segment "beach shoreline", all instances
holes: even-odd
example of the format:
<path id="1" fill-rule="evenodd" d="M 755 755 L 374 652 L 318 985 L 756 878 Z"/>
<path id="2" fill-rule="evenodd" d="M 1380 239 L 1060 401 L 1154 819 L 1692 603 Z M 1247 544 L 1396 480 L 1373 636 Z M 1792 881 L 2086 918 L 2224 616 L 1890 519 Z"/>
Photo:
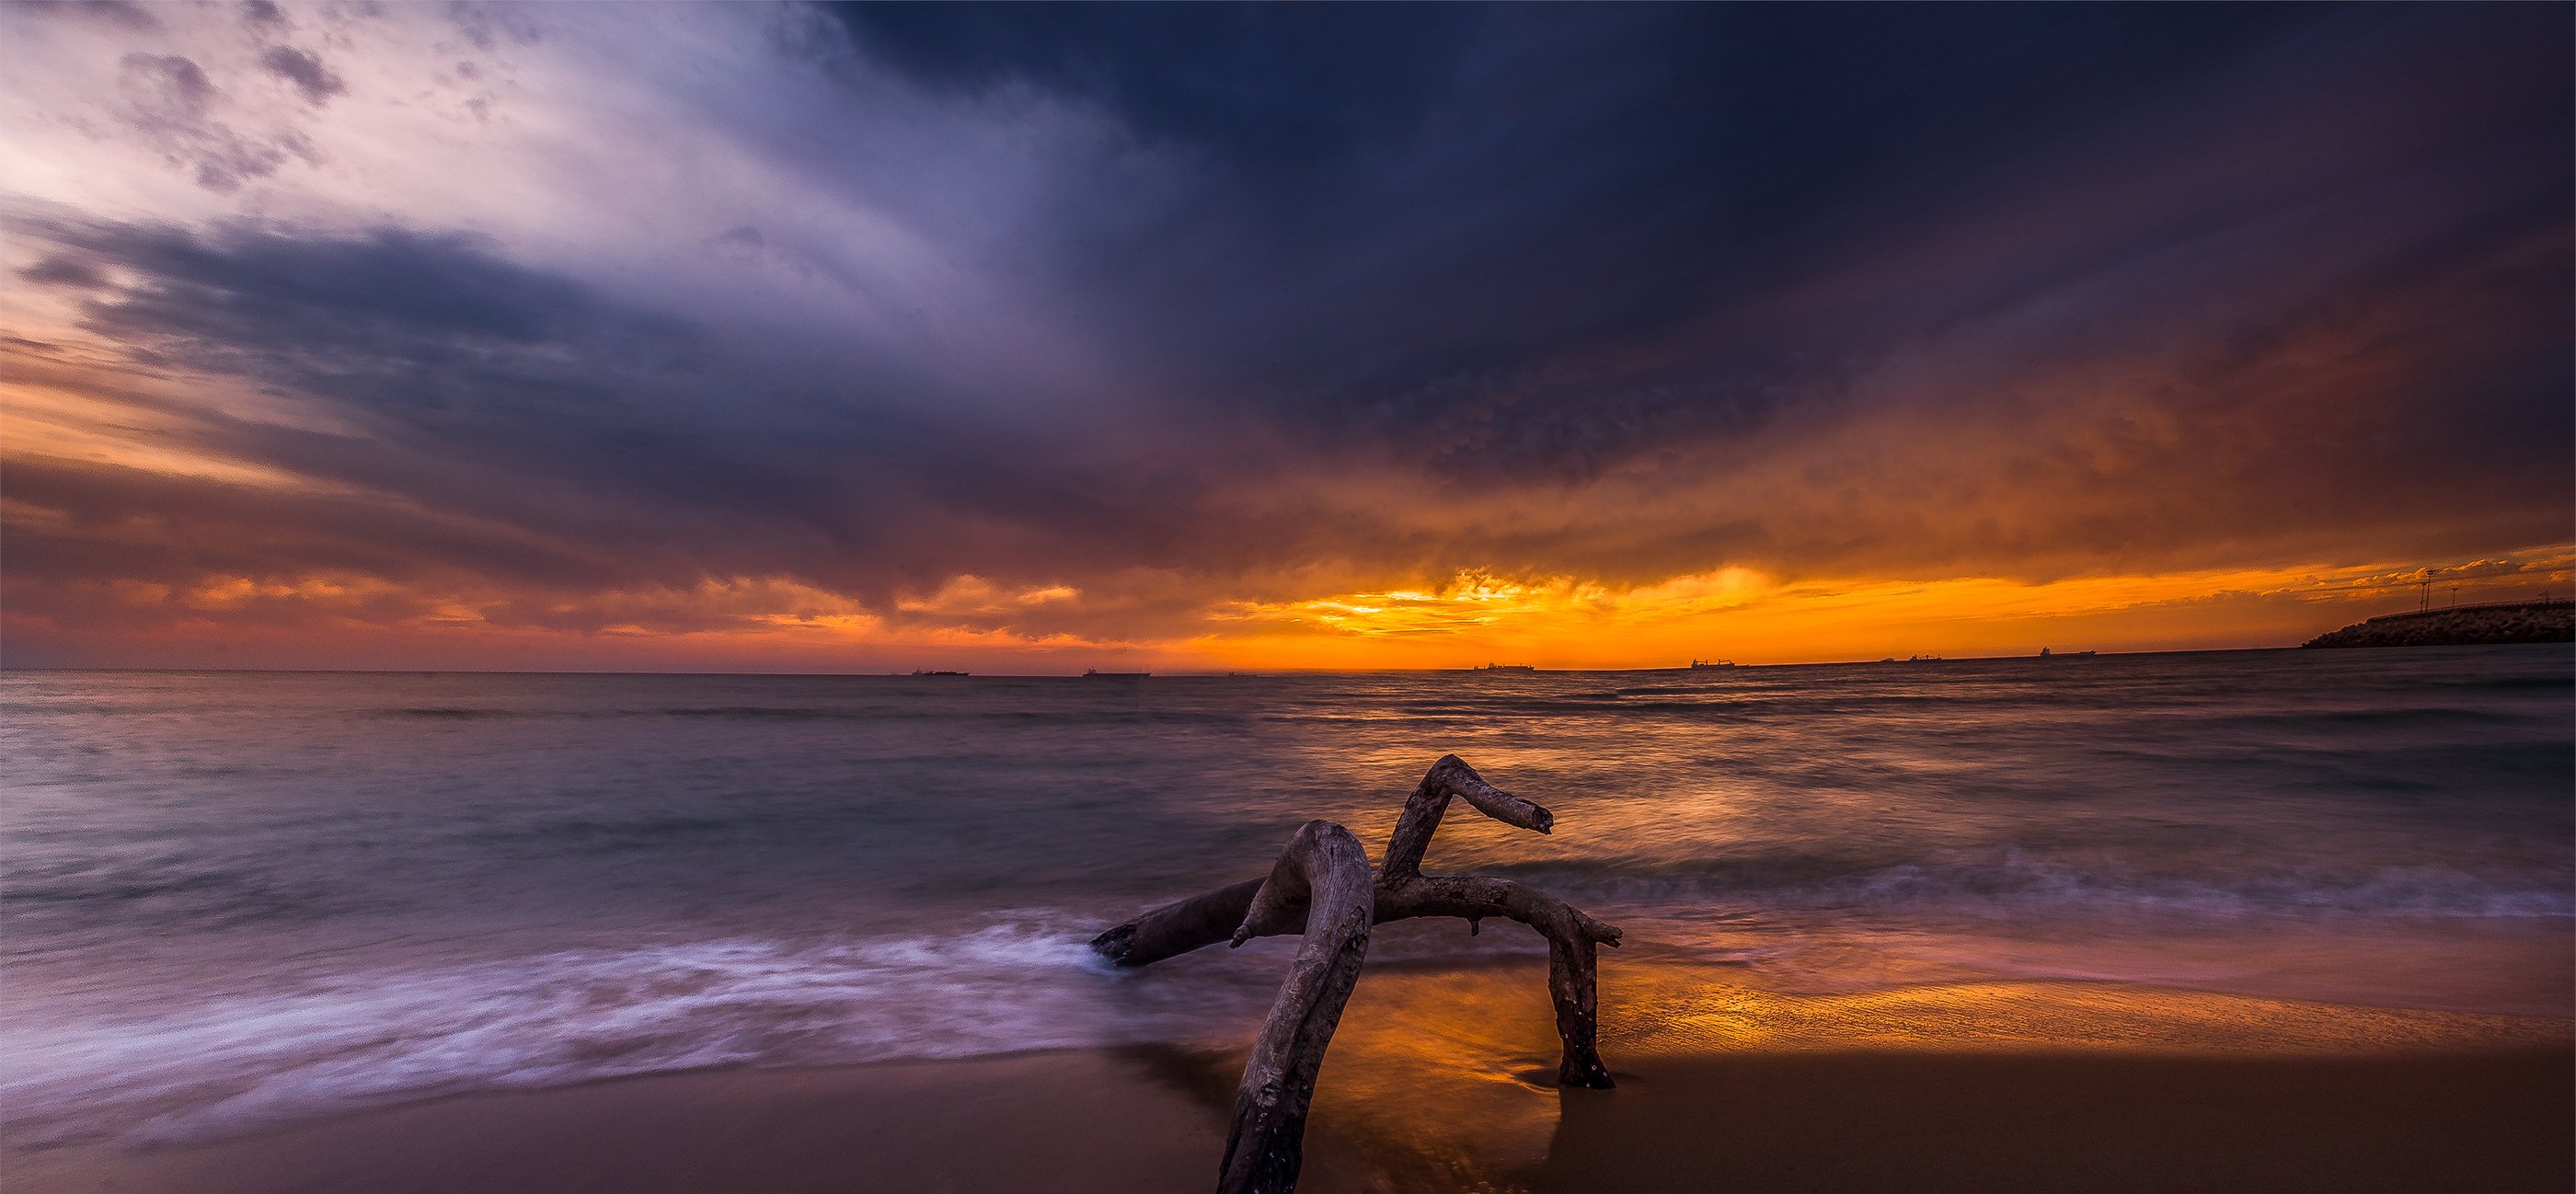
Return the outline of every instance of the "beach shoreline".
<path id="1" fill-rule="evenodd" d="M 1518 975 L 1390 970 L 1364 981 L 1322 1073 L 1301 1189 L 1317 1194 L 1375 1191 L 1989 1190 L 2556 1191 L 2576 1180 L 2576 1060 L 2568 1020 L 2343 1007 L 2091 984 L 2011 984 L 1794 998 L 1730 988 L 1697 968 L 1630 968 L 1609 1058 L 1622 1086 L 1602 1093 L 1549 1086 L 1544 998 Z M 95 1144 L 15 1154 L 7 1166 L 14 1194 L 210 1194 L 225 1190 L 414 1192 L 815 1190 L 1004 1191 L 1042 1174 L 1053 1191 L 1190 1191 L 1212 1186 L 1241 1055 L 1231 1050 L 1153 1045 L 804 1069 L 730 1069 L 644 1076 L 538 1090 L 486 1092 L 376 1108 L 220 1140 L 147 1148 Z"/>
<path id="2" fill-rule="evenodd" d="M 1506 1191 L 1865 1190 L 2556 1191 L 2569 1188 L 2576 1052 L 2551 1050 L 2268 1057 L 2066 1051 L 2002 1054 L 1885 1050 L 1652 1057 L 1635 1062 L 1618 1091 L 1561 1091 L 1561 1117 L 1531 1157 L 1469 1153 L 1432 1158 L 1383 1150 L 1378 1129 L 1354 1139 L 1322 1108 L 1301 1190 L 1314 1194 L 1471 1189 Z M 1223 1145 L 1223 1111 L 1120 1051 L 1071 1050 L 1009 1058 L 647 1076 L 538 1091 L 476 1094 L 366 1111 L 236 1139 L 140 1151 L 96 1146 L 11 1158 L 7 1186 L 19 1194 L 216 1194 L 223 1191 L 535 1194 L 539 1191 L 1007 1191 L 1040 1174 L 1057 1191 L 1191 1191 L 1211 1187 Z"/>

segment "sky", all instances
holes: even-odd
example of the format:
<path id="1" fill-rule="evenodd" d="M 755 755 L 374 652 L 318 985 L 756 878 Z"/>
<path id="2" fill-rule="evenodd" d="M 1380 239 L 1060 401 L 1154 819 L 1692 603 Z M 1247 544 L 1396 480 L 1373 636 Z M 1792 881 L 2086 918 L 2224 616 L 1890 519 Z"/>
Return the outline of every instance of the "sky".
<path id="1" fill-rule="evenodd" d="M 1585 667 L 2284 646 L 2379 612 L 2570 591 L 2576 543 L 2576 15 L 2568 6 L 771 6 L 9 3 L 0 16 L 0 663 L 13 666 L 800 671 Z"/>

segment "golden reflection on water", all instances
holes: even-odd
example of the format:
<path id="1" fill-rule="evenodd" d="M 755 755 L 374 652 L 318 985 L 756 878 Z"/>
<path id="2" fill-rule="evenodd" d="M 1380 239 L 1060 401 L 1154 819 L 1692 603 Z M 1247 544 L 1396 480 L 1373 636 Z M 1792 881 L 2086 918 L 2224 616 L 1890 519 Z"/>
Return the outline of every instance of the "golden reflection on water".
<path id="1" fill-rule="evenodd" d="M 1559 818 L 1555 834 L 1546 837 L 1491 821 L 1462 806 L 1451 810 L 1432 846 L 1433 870 L 1471 871 L 1485 866 L 1570 859 L 1668 864 L 1705 858 L 1710 843 L 1758 841 L 1830 818 L 1846 833 L 1854 811 L 1866 811 L 1879 825 L 1893 825 L 1908 814 L 1874 793 L 1864 800 L 1825 788 L 1809 791 L 1800 825 L 1783 824 L 1778 806 L 1752 778 L 1696 775 L 1683 782 L 1655 770 L 1686 752 L 1702 759 L 1731 750 L 1768 750 L 1769 740 L 1741 727 L 1706 727 L 1666 742 L 1653 734 L 1603 725 L 1571 725 L 1561 719 L 1552 738 L 1536 739 L 1521 731 L 1447 727 L 1437 733 L 1390 733 L 1381 738 L 1331 737 L 1296 753 L 1324 802 L 1314 812 L 1340 821 L 1376 853 L 1390 832 L 1414 783 L 1441 754 L 1458 753 L 1493 783 L 1547 805 Z M 1606 761 L 1635 780 L 1600 778 Z"/>
<path id="2" fill-rule="evenodd" d="M 1506 865 L 1578 862 L 1650 878 L 1664 869 L 1692 870 L 1721 855 L 1797 856 L 1828 848 L 1862 858 L 1912 858 L 1941 845 L 1984 846 L 1997 826 L 2032 816 L 2022 804 L 1925 798 L 1925 794 L 1973 790 L 1995 770 L 1992 758 L 1962 750 L 1949 738 L 1972 714 L 1949 708 L 1938 716 L 1907 711 L 1903 700 L 1957 697 L 1949 687 L 1919 679 L 1875 674 L 1841 681 L 1853 691 L 1760 686 L 1749 681 L 1645 680 L 1626 690 L 1606 691 L 1603 682 L 1556 677 L 1508 682 L 1459 678 L 1455 694 L 1408 690 L 1384 724 L 1347 721 L 1284 747 L 1296 760 L 1305 812 L 1340 821 L 1373 850 L 1381 846 L 1412 786 L 1434 759 L 1455 752 L 1496 785 L 1547 805 L 1558 817 L 1554 835 L 1542 836 L 1492 822 L 1462 808 L 1452 812 L 1432 845 L 1430 870 L 1471 871 Z M 1693 717 L 1683 724 L 1637 720 L 1631 701 L 1702 710 L 1755 701 L 1825 702 L 1865 698 L 1888 705 L 1842 718 L 1830 747 L 1791 742 L 1777 718 Z M 2048 734 L 2048 713 L 2017 706 L 2014 732 Z M 1510 699 L 1536 702 L 1492 715 L 1482 703 Z"/>
<path id="3" fill-rule="evenodd" d="M 1977 983 L 1815 996 L 1790 996 L 1693 979 L 1687 966 L 1605 976 L 1604 983 L 1627 982 L 1616 1003 L 1616 1018 L 1605 1015 L 1604 1047 L 1644 1055 L 1752 1051 L 1892 1049 L 1990 1052 L 2065 1050 L 2311 1054 L 2529 1046 L 2565 1041 L 2568 1025 L 2562 1019 L 2363 1007 L 2096 983 Z"/>
<path id="4" fill-rule="evenodd" d="M 1720 968 L 1603 958 L 1603 1054 L 1622 1082 L 1653 1082 L 1659 1060 L 1740 1053 L 1893 1051 L 1963 1053 L 2088 1052 L 2285 1056 L 2460 1051 L 2565 1045 L 2567 1019 L 2370 1008 L 2091 983 L 1979 983 L 1825 995 L 1788 995 L 1739 985 Z M 1520 964 L 1464 970 L 1374 966 L 1367 971 L 1342 1019 L 1320 1079 L 1310 1134 L 1327 1148 L 1348 1147 L 1397 1189 L 1513 1190 L 1515 1178 L 1545 1161 L 1567 1101 L 1599 1096 L 1552 1085 L 1558 1050 L 1542 965 Z"/>

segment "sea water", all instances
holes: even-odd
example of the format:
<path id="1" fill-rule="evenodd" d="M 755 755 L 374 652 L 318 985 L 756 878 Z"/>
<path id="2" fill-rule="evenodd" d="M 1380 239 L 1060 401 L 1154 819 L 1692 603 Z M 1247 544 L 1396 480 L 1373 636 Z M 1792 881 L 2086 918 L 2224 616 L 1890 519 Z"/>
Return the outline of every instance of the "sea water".
<path id="1" fill-rule="evenodd" d="M 1299 822 L 1338 819 L 1376 848 L 1420 773 L 1445 752 L 1556 811 L 1553 836 L 1510 829 L 1455 807 L 1428 864 L 1537 883 L 1627 930 L 1605 962 L 1605 1024 L 1618 1022 L 1617 967 L 1639 960 L 1706 967 L 1709 981 L 1816 994 L 1987 980 L 2081 979 L 2360 1004 L 2562 1016 L 2569 1013 L 2576 656 L 2547 647 L 2176 654 L 1682 671 L 1079 678 L 13 671 L 0 676 L 1 1103 L 9 1145 L 194 1139 L 399 1099 L 723 1065 L 786 1066 L 1138 1043 L 1239 1044 L 1263 1010 L 1294 940 L 1204 951 L 1133 973 L 1103 967 L 1085 940 L 1146 907 L 1261 873 Z M 1468 935 L 1452 921 L 1381 928 L 1372 962 L 1526 966 L 1544 945 L 1513 925 Z"/>

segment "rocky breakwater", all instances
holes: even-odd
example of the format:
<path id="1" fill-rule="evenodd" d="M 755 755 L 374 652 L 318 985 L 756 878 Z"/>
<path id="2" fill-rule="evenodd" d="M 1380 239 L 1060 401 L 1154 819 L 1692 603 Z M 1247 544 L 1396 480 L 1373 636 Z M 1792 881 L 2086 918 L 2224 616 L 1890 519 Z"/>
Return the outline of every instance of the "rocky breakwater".
<path id="1" fill-rule="evenodd" d="M 2576 642 L 2576 601 L 2561 600 L 2460 606 L 2380 616 L 2308 640 L 2304 647 L 2364 647 L 2439 646 Z"/>

